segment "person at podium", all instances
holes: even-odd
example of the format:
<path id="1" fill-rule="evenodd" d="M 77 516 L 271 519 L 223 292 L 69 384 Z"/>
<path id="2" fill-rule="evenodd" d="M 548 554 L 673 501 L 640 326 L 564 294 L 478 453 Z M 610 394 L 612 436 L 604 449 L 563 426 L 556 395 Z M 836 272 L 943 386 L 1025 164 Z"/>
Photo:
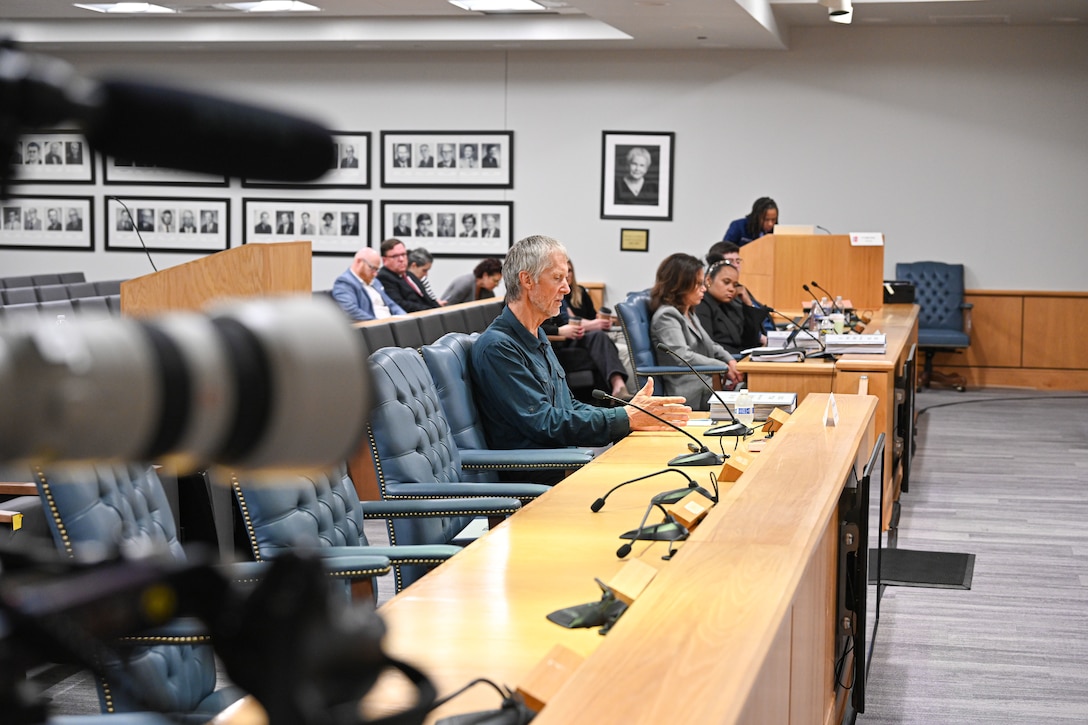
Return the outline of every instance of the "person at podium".
<path id="1" fill-rule="evenodd" d="M 736 382 L 741 379 L 733 356 L 709 336 L 694 311 L 703 298 L 705 290 L 703 265 L 699 259 L 687 253 L 675 253 L 665 258 L 658 268 L 654 285 L 651 290 L 649 310 L 652 315 L 650 331 L 657 364 L 665 366 L 677 366 L 677 360 L 671 355 L 655 348 L 658 343 L 663 343 L 692 366 L 706 365 L 719 367 L 725 362 L 729 380 Z M 702 382 L 694 374 L 661 376 L 661 386 L 665 395 L 682 396 L 693 410 L 707 410 L 710 396 L 709 381 L 704 375 Z"/>
<path id="2" fill-rule="evenodd" d="M 733 242 L 739 246 L 743 246 L 773 231 L 774 227 L 778 222 L 779 211 L 775 201 L 769 197 L 760 197 L 753 204 L 751 212 L 746 216 L 731 222 L 721 241 Z"/>

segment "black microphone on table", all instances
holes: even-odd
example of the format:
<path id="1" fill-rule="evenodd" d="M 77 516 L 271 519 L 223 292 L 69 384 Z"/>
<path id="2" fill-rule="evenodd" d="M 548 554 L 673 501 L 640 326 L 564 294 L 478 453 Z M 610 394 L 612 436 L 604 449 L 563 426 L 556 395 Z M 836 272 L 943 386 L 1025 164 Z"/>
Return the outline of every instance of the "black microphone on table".
<path id="1" fill-rule="evenodd" d="M 724 458 L 710 450 L 690 433 L 679 426 L 633 403 L 611 395 L 595 388 L 592 392 L 593 398 L 599 400 L 609 400 L 625 406 L 630 406 L 640 411 L 690 438 L 694 442 L 687 445 L 691 453 L 677 456 L 669 461 L 667 465 L 671 466 L 708 465 L 717 465 L 724 462 Z"/>
<path id="2" fill-rule="evenodd" d="M 617 558 L 625 558 L 631 553 L 634 541 L 644 540 L 657 541 L 667 541 L 671 542 L 686 539 L 690 534 L 689 530 L 677 521 L 663 506 L 660 502 L 651 500 L 638 527 L 621 535 L 620 538 L 631 539 L 622 545 L 616 551 Z M 647 526 L 646 521 L 655 507 L 659 509 L 665 514 L 665 520 L 657 524 Z M 671 549 L 667 558 L 671 557 Z"/>
<path id="3" fill-rule="evenodd" d="M 620 483 L 614 486 L 591 504 L 591 511 L 595 513 L 600 511 L 603 507 L 608 497 L 615 491 L 627 485 L 666 473 L 676 473 L 687 479 L 689 489 L 695 489 L 698 485 L 692 478 L 685 473 L 674 468 L 667 468 L 629 480 Z"/>
<path id="4" fill-rule="evenodd" d="M 835 302 L 836 296 L 831 294 L 829 291 L 822 287 L 815 281 L 811 281 L 811 285 L 817 289 L 825 294 L 831 302 L 832 306 L 831 311 L 833 313 L 837 311 L 840 312 L 845 312 L 845 310 L 840 309 L 836 310 L 837 306 Z"/>
<path id="5" fill-rule="evenodd" d="M 659 351 L 667 353 L 681 362 L 684 366 L 688 367 L 701 383 L 710 390 L 711 395 L 720 401 L 733 422 L 709 429 L 703 434 L 711 436 L 744 437 L 754 432 L 738 420 L 733 412 L 713 387 L 709 385 L 700 373 L 680 355 L 663 343 L 659 342 L 656 346 Z"/>

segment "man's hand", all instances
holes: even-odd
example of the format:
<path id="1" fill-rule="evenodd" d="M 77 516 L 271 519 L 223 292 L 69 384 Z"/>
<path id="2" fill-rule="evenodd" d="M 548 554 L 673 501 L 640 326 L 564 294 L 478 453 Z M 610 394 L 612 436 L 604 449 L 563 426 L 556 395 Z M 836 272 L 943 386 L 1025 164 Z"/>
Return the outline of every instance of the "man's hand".
<path id="1" fill-rule="evenodd" d="M 739 382 L 743 379 L 743 375 L 738 370 L 736 360 L 734 359 L 727 362 L 728 371 L 727 376 L 731 381 L 735 383 Z"/>
<path id="2" fill-rule="evenodd" d="M 669 396 L 653 397 L 653 391 L 654 383 L 652 378 L 648 378 L 647 384 L 635 395 L 631 402 L 678 426 L 685 426 L 690 416 L 691 408 L 687 406 L 684 398 L 680 396 Z M 632 430 L 651 431 L 664 431 L 672 429 L 643 412 L 631 406 L 627 406 L 623 409 L 627 412 Z"/>
<path id="3" fill-rule="evenodd" d="M 558 328 L 557 333 L 559 336 L 567 340 L 574 340 L 582 338 L 584 334 L 583 326 L 579 323 L 569 323 Z"/>

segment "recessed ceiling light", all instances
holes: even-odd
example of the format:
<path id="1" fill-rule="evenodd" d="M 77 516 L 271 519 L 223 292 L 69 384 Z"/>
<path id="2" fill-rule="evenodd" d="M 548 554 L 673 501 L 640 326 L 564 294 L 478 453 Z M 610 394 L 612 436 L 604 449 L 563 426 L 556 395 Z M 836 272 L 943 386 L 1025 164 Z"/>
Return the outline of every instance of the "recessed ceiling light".
<path id="1" fill-rule="evenodd" d="M 319 7 L 297 0 L 260 0 L 251 2 L 223 3 L 215 7 L 236 9 L 245 12 L 304 12 L 321 11 Z"/>
<path id="2" fill-rule="evenodd" d="M 87 4 L 75 3 L 74 6 L 83 9 L 104 13 L 121 13 L 132 14 L 155 13 L 175 13 L 175 10 L 165 7 L 148 3 L 138 2 L 118 2 L 116 3 L 109 3 Z"/>
<path id="3" fill-rule="evenodd" d="M 547 10 L 544 6 L 532 0 L 449 0 L 450 4 L 465 10 L 473 12 L 492 13 L 538 12 Z"/>

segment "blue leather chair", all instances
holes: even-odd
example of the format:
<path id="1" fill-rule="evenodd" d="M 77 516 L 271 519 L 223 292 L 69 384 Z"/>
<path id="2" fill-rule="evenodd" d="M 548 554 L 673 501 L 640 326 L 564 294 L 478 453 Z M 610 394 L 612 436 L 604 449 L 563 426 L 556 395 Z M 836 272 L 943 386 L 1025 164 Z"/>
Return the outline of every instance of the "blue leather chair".
<path id="1" fill-rule="evenodd" d="M 645 385 L 648 377 L 656 377 L 672 375 L 692 375 L 690 369 L 681 365 L 661 365 L 657 364 L 650 332 L 649 296 L 644 294 L 629 294 L 626 300 L 616 304 L 616 310 L 638 379 L 638 388 Z M 729 371 L 724 364 L 720 366 L 696 365 L 695 370 L 707 375 L 723 375 Z M 654 393 L 660 394 L 661 387 L 657 386 Z"/>
<path id="2" fill-rule="evenodd" d="M 918 340 L 918 347 L 925 355 L 920 387 L 929 387 L 931 383 L 947 385 L 961 391 L 965 390 L 966 380 L 962 375 L 933 372 L 933 356 L 939 352 L 962 352 L 970 346 L 972 304 L 965 302 L 964 268 L 963 264 L 951 264 L 927 261 L 912 263 L 897 263 L 896 268 L 896 280 L 914 283 L 915 289 L 915 301 L 920 306 Z"/>
<path id="3" fill-rule="evenodd" d="M 230 484 L 238 503 L 247 537 L 255 560 L 264 561 L 284 551 L 299 547 L 318 549 L 321 557 L 356 559 L 362 554 L 388 557 L 393 567 L 397 592 L 462 549 L 451 543 L 458 532 L 451 532 L 442 520 L 474 515 L 503 516 L 512 514 L 521 507 L 517 499 L 489 498 L 441 499 L 361 502 L 344 464 L 331 471 L 310 476 L 298 476 L 270 485 L 266 477 L 256 479 L 234 472 L 230 473 Z M 397 546 L 370 546 L 362 525 L 365 519 L 402 520 Z"/>
<path id="4" fill-rule="evenodd" d="M 460 453 L 443 410 L 435 384 L 422 357 L 417 351 L 405 348 L 384 348 L 371 354 L 370 367 L 374 398 L 368 431 L 368 450 L 373 461 L 382 498 L 394 500 L 463 497 L 509 497 L 528 502 L 550 489 L 540 484 L 493 482 L 468 482 L 463 472 Z M 397 519 L 390 522 L 390 541 L 395 544 L 401 541 Z M 451 523 L 448 528 L 460 531 L 469 522 L 465 520 Z"/>
<path id="5" fill-rule="evenodd" d="M 432 377 L 443 409 L 461 458 L 462 471 L 472 476 L 472 480 L 498 481 L 495 471 L 506 470 L 573 470 L 583 466 L 592 460 L 594 452 L 591 448 L 522 449 L 505 450 L 488 448 L 482 422 L 475 402 L 470 368 L 472 347 L 478 334 L 447 333 L 433 343 L 422 348 L 422 355 Z"/>
<path id="6" fill-rule="evenodd" d="M 150 545 L 179 561 L 185 557 L 163 485 L 154 468 L 147 465 L 80 465 L 46 471 L 38 467 L 35 471 L 37 486 L 56 545 L 63 555 L 70 557 L 102 556 L 129 544 L 145 549 Z M 146 711 L 147 706 L 138 703 L 124 683 L 139 682 L 141 697 L 152 698 L 179 722 L 205 723 L 245 693 L 232 685 L 216 691 L 216 668 L 209 637 L 195 621 L 177 620 L 147 635 L 126 637 L 127 664 L 104 662 L 97 683 L 103 713 Z M 389 561 L 381 557 L 368 557 L 347 575 L 355 579 L 389 572 Z M 253 574 L 255 565 L 241 566 L 242 571 Z"/>

